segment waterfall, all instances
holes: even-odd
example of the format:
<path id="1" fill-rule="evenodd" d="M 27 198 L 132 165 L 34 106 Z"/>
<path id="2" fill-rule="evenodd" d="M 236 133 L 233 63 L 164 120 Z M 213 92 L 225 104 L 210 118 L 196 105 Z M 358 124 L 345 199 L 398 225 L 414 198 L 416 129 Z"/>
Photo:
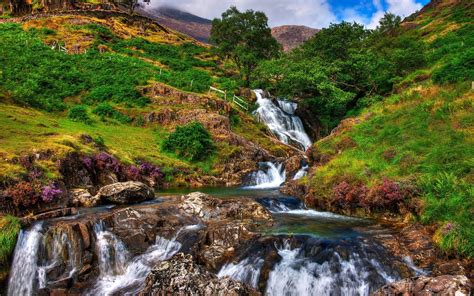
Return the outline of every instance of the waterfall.
<path id="1" fill-rule="evenodd" d="M 274 135 L 281 141 L 287 144 L 294 145 L 303 150 L 307 149 L 313 144 L 305 131 L 303 124 L 300 118 L 294 114 L 297 107 L 296 103 L 281 100 L 277 100 L 278 106 L 269 98 L 263 98 L 263 90 L 254 90 L 257 98 L 258 109 L 253 113 L 263 122 L 264 122 Z"/>
<path id="2" fill-rule="evenodd" d="M 168 240 L 159 236 L 156 237 L 155 244 L 151 246 L 142 254 L 132 258 L 122 241 L 113 234 L 105 229 L 103 225 L 99 224 L 95 229 L 97 240 L 96 244 L 98 251 L 100 274 L 99 278 L 93 289 L 87 292 L 87 295 L 114 295 L 119 292 L 122 295 L 136 295 L 143 286 L 146 277 L 156 263 L 163 260 L 167 260 L 180 250 L 181 244 L 176 241 L 177 235 L 172 239 Z"/>
<path id="3" fill-rule="evenodd" d="M 37 223 L 29 230 L 20 232 L 17 244 L 15 248 L 14 257 L 10 277 L 8 291 L 8 296 L 27 295 L 34 295 L 38 267 L 37 265 L 38 251 L 39 247 L 42 236 L 43 236 L 41 232 L 43 227 L 42 223 Z"/>
<path id="4" fill-rule="evenodd" d="M 264 260 L 260 258 L 253 259 L 247 258 L 236 264 L 232 262 L 224 265 L 220 270 L 217 275 L 219 278 L 227 276 L 231 277 L 231 278 L 248 284 L 255 288 L 257 288 L 260 275 L 261 269 L 264 263 Z"/>
<path id="5" fill-rule="evenodd" d="M 250 179 L 252 184 L 251 186 L 247 186 L 246 188 L 251 189 L 258 189 L 277 188 L 286 181 L 286 173 L 284 169 L 282 164 L 275 164 L 271 162 L 267 162 L 259 164 L 263 168 L 255 172 L 250 175 Z"/>
<path id="6" fill-rule="evenodd" d="M 283 246 L 277 248 L 279 256 L 282 258 L 280 262 L 276 264 L 270 273 L 267 285 L 266 294 L 274 296 L 283 295 L 357 295 L 362 296 L 369 295 L 373 288 L 373 282 L 376 281 L 380 285 L 392 280 L 396 280 L 398 277 L 389 275 L 390 270 L 386 270 L 380 269 L 381 264 L 374 258 L 369 259 L 367 254 L 363 252 L 350 252 L 344 255 L 340 255 L 337 251 L 332 251 L 324 254 L 324 260 L 318 259 L 313 259 L 307 256 L 302 248 L 292 248 L 289 243 L 284 243 Z"/>
<path id="7" fill-rule="evenodd" d="M 307 170 L 308 172 L 309 167 L 306 163 L 295 175 L 293 179 L 294 180 L 298 180 L 306 176 L 307 174 Z"/>

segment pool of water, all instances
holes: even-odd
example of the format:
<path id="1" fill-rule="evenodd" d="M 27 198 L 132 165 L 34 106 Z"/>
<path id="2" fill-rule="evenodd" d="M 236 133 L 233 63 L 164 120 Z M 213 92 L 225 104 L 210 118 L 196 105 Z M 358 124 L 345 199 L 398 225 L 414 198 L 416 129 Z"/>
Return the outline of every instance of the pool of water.
<path id="1" fill-rule="evenodd" d="M 182 188 L 162 190 L 156 194 L 160 197 L 179 196 L 197 191 L 205 193 L 215 197 L 226 199 L 247 197 L 255 200 L 271 211 L 275 222 L 272 227 L 261 228 L 260 230 L 263 234 L 270 235 L 308 235 L 323 238 L 341 238 L 345 237 L 349 238 L 364 235 L 357 230 L 374 223 L 370 220 L 357 218 L 340 215 L 328 212 L 318 211 L 306 208 L 304 204 L 298 199 L 281 193 L 278 189 L 248 189 L 241 187 L 206 187 L 197 189 Z"/>

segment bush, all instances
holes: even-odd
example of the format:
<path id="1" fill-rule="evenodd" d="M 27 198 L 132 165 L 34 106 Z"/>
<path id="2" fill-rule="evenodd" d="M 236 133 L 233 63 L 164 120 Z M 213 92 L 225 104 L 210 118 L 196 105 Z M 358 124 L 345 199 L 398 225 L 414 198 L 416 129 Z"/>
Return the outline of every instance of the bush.
<path id="1" fill-rule="evenodd" d="M 16 207 L 22 206 L 26 208 L 33 205 L 37 204 L 41 197 L 42 193 L 41 185 L 37 182 L 20 182 L 6 189 L 5 192 L 7 196 L 11 197 L 13 202 Z"/>
<path id="2" fill-rule="evenodd" d="M 184 126 L 178 126 L 175 131 L 168 136 L 162 144 L 162 148 L 164 151 L 171 152 L 182 158 L 192 161 L 197 161 L 206 159 L 216 150 L 210 134 L 203 126 L 200 122 L 193 122 Z"/>
<path id="3" fill-rule="evenodd" d="M 111 118 L 116 120 L 120 122 L 121 123 L 130 123 L 131 121 L 130 117 L 114 109 L 110 104 L 106 103 L 100 103 L 93 111 L 93 113 L 101 117 L 102 121 L 106 118 Z"/>
<path id="4" fill-rule="evenodd" d="M 41 197 L 43 201 L 48 203 L 51 202 L 60 197 L 63 192 L 62 190 L 57 187 L 54 183 L 52 183 L 42 188 L 44 189 L 42 191 Z"/>
<path id="5" fill-rule="evenodd" d="M 69 110 L 68 117 L 70 119 L 77 122 L 82 122 L 87 124 L 91 124 L 92 122 L 91 118 L 89 116 L 87 109 L 87 107 L 82 105 L 77 105 L 75 106 L 74 106 Z"/>
<path id="6" fill-rule="evenodd" d="M 432 78 L 434 82 L 439 83 L 452 83 L 466 81 L 474 81 L 474 49 L 471 48 L 462 53 L 451 58 L 448 62 L 438 69 L 433 72 Z"/>

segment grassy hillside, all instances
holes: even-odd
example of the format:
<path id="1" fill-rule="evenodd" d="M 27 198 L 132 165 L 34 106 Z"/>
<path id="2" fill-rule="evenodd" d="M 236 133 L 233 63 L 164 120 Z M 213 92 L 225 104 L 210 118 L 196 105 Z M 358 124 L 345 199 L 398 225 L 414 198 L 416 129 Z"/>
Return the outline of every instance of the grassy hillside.
<path id="1" fill-rule="evenodd" d="M 217 142 L 217 153 L 200 162 L 191 162 L 160 150 L 160 143 L 179 123 L 182 117 L 189 118 L 196 115 L 196 120 L 211 120 L 230 121 L 233 132 L 277 155 L 286 155 L 286 148 L 277 144 L 265 136 L 265 128 L 254 122 L 251 116 L 236 109 L 226 110 L 226 104 L 221 98 L 206 94 L 211 85 L 232 91 L 237 89 L 238 83 L 230 77 L 235 73 L 233 68 L 225 69 L 208 48 L 187 37 L 140 18 L 130 18 L 112 15 L 106 19 L 90 15 L 53 15 L 21 21 L 10 19 L 0 24 L 0 125 L 3 130 L 0 140 L 0 179 L 4 185 L 22 179 L 26 169 L 12 159 L 49 150 L 56 157 L 38 161 L 50 178 L 59 177 L 55 161 L 70 152 L 94 153 L 102 146 L 124 163 L 132 164 L 139 159 L 159 165 L 164 172 L 169 172 L 167 180 L 176 185 L 186 185 L 185 176 L 218 175 L 224 169 L 221 165 L 241 148 L 222 141 Z M 179 114 L 165 124 L 146 122 L 146 116 L 152 112 L 163 114 Z M 146 93 L 146 89 L 151 89 L 163 82 L 167 89 L 175 89 L 168 93 L 155 95 Z M 91 136 L 97 143 L 93 145 L 80 141 L 83 134 Z M 190 102 L 186 101 L 189 96 L 195 99 Z M 223 135 L 215 133 L 217 139 Z M 210 111 L 208 118 L 203 115 Z"/>
<path id="2" fill-rule="evenodd" d="M 389 212 L 403 216 L 409 220 L 438 225 L 434 239 L 445 252 L 474 257 L 474 132 L 474 92 L 471 87 L 471 82 L 474 78 L 474 27 L 472 20 L 474 7 L 470 1 L 442 1 L 436 6 L 428 7 L 402 24 L 406 35 L 417 29 L 426 45 L 427 66 L 417 70 L 396 81 L 393 94 L 365 109 L 356 118 L 346 119 L 332 135 L 315 143 L 313 153 L 317 163 L 310 176 L 304 181 L 309 187 L 310 193 L 306 199 L 314 205 L 348 213 L 363 215 L 380 215 Z"/>

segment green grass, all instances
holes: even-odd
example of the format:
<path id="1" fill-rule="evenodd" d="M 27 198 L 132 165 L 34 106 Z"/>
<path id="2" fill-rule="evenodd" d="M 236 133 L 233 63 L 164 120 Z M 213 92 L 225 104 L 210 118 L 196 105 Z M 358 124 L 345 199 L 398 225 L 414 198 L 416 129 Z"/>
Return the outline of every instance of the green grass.
<path id="1" fill-rule="evenodd" d="M 15 247 L 18 234 L 21 228 L 19 219 L 15 217 L 11 216 L 4 216 L 0 218 L 0 265 L 4 266 L 8 266 L 10 258 Z"/>
<path id="2" fill-rule="evenodd" d="M 424 223 L 437 224 L 439 229 L 436 240 L 442 248 L 448 252 L 455 251 L 459 254 L 470 257 L 474 257 L 474 242 L 472 218 L 472 212 L 474 208 L 474 128 L 474 106 L 469 82 L 440 88 L 425 82 L 421 87 L 414 87 L 375 105 L 365 111 L 361 118 L 371 112 L 370 117 L 341 135 L 331 137 L 316 144 L 316 150 L 334 157 L 328 164 L 319 168 L 310 182 L 313 188 L 319 190 L 322 197 L 331 198 L 331 188 L 344 178 L 359 180 L 370 187 L 386 178 L 402 182 L 408 182 L 417 188 L 424 205 L 422 213 L 418 218 Z M 348 137 L 355 144 L 340 151 L 341 144 Z M 446 232 L 441 231 L 449 223 L 453 224 L 453 230 Z M 446 187 L 440 193 L 434 194 L 436 186 Z M 447 186 L 440 178 L 447 175 L 450 179 Z"/>
<path id="3" fill-rule="evenodd" d="M 53 115 L 37 110 L 8 105 L 0 104 L 0 126 L 2 126 L 2 136 L 0 140 L 0 154 L 7 158 L 11 158 L 18 155 L 30 154 L 36 151 L 52 150 L 58 158 L 69 152 L 76 151 L 84 153 L 95 153 L 95 148 L 80 142 L 80 135 L 87 134 L 95 138 L 101 137 L 108 151 L 125 163 L 132 164 L 139 158 L 161 166 L 164 170 L 168 168 L 189 173 L 194 170 L 198 173 L 204 170 L 209 171 L 218 159 L 212 158 L 203 162 L 192 163 L 181 159 L 171 153 L 163 153 L 160 149 L 159 143 L 168 135 L 168 131 L 163 128 L 133 126 L 126 124 L 113 124 L 106 122 L 102 122 L 98 116 L 91 115 L 94 123 L 90 124 L 72 121 L 61 114 Z M 12 167 L 11 163 L 1 161 L 0 166 L 0 178 L 12 178 L 24 171 L 19 167 Z M 55 176 L 57 169 L 55 162 L 48 161 L 43 163 L 45 169 Z"/>

